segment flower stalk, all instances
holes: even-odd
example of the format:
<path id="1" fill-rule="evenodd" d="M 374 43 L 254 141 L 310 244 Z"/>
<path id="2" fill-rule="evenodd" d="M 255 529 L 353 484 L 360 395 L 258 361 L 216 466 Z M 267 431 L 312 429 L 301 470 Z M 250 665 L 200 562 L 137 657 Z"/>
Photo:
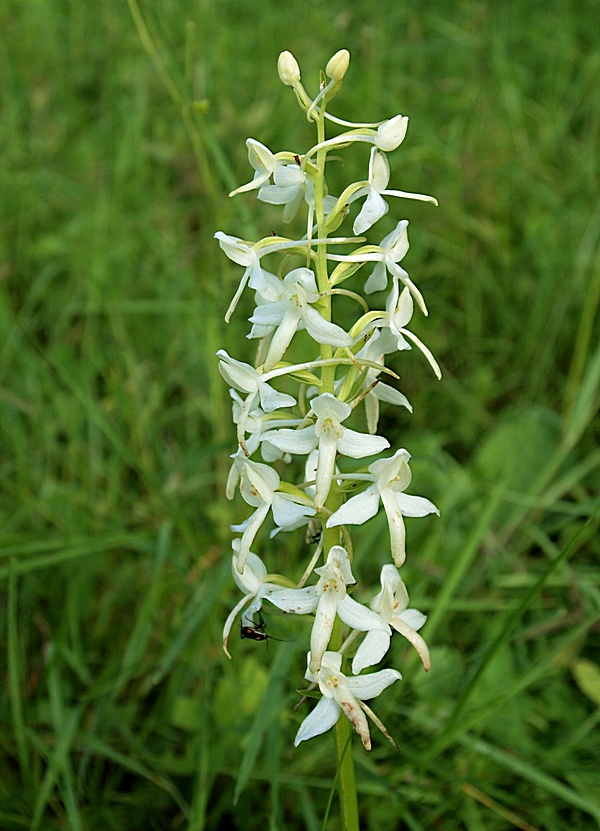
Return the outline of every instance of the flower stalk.
<path id="1" fill-rule="evenodd" d="M 222 646 L 231 658 L 229 637 L 235 620 L 241 615 L 242 636 L 254 641 L 267 639 L 261 609 L 267 605 L 313 620 L 307 638 L 306 681 L 322 695 L 298 727 L 295 746 L 333 729 L 343 830 L 359 831 L 352 739 L 357 733 L 365 750 L 371 749 L 369 718 L 397 748 L 390 733 L 367 703 L 401 678 L 399 671 L 388 667 L 364 673 L 383 661 L 392 643 L 404 638 L 418 653 L 426 672 L 431 665 L 428 647 L 418 631 L 427 618 L 408 606 L 408 593 L 398 570 L 406 559 L 407 535 L 404 518 L 439 513 L 429 499 L 404 492 L 411 485 L 410 454 L 403 447 L 381 458 L 391 445 L 386 437 L 377 434 L 380 403 L 413 409 L 397 386 L 396 358 L 416 345 L 439 378 L 442 372 L 429 349 L 407 328 L 415 306 L 427 315 L 423 294 L 400 264 L 409 248 L 406 218 L 373 241 L 364 236 L 390 211 L 386 196 L 437 203 L 432 196 L 388 189 L 390 170 L 386 155 L 405 139 L 409 119 L 401 114 L 377 123 L 352 123 L 330 115 L 326 109 L 344 83 L 351 55 L 342 49 L 329 60 L 314 99 L 304 87 L 297 61 L 289 52 L 282 52 L 277 65 L 281 81 L 292 89 L 298 104 L 316 128 L 316 140 L 308 152 L 272 151 L 253 138 L 247 139 L 248 157 L 255 176 L 229 195 L 256 193 L 259 201 L 283 207 L 282 223 L 292 223 L 304 204 L 305 232 L 292 237 L 282 233 L 251 242 L 219 230 L 215 235 L 225 255 L 245 271 L 225 315 L 227 322 L 249 290 L 255 294 L 249 338 L 259 341 L 254 366 L 218 350 L 219 371 L 230 387 L 237 443 L 227 484 L 227 497 L 233 498 L 237 489 L 250 511 L 243 522 L 232 526 L 232 575 L 242 595 L 225 621 Z M 366 605 L 363 579 L 358 587 L 350 529 L 373 518 L 382 509 L 388 518 L 390 553 L 372 553 L 381 563 L 381 589 Z M 366 144 L 372 144 L 367 177 L 348 184 L 336 198 L 327 186 L 327 154 Z M 268 526 L 285 554 L 285 534 L 300 530 L 306 535 L 306 564 L 296 575 L 278 573 L 287 566 L 285 555 L 270 571 L 256 552 L 263 544 Z M 303 361 L 290 361 L 286 355 L 301 329 L 309 336 Z M 352 298 L 359 315 L 354 321 L 338 320 L 338 297 Z M 276 274 L 267 270 L 261 262 L 267 254 L 283 257 Z M 370 294 L 388 291 L 382 307 L 371 308 Z M 332 236 L 349 218 L 346 236 Z M 339 135 L 326 135 L 331 123 Z M 361 468 L 348 460 L 365 460 Z M 337 286 L 353 280 L 352 288 Z"/>

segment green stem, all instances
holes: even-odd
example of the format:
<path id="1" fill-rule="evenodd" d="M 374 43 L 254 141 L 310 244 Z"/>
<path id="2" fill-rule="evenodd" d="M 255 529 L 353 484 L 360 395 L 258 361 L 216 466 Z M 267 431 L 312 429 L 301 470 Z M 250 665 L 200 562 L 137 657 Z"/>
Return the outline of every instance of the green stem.
<path id="1" fill-rule="evenodd" d="M 338 771 L 339 793 L 342 831 L 359 831 L 358 808 L 352 742 L 352 728 L 347 718 L 342 714 L 335 725 L 334 736 Z M 323 293 L 321 313 L 326 320 L 331 321 L 332 313 L 332 299 L 327 260 L 327 244 L 324 242 L 317 245 L 316 274 L 319 291 Z M 325 190 L 325 168 L 327 149 L 322 147 L 317 153 L 317 176 L 315 184 L 315 211 L 318 239 L 326 239 L 324 204 Z M 321 370 L 322 392 L 334 393 L 336 364 L 323 366 Z M 335 545 L 339 545 L 341 540 L 340 529 L 336 527 L 331 529 L 324 528 L 323 550 L 326 561 L 330 550 Z M 325 507 L 333 513 L 341 504 L 342 496 L 339 488 L 334 480 Z M 341 620 L 336 618 L 329 648 L 333 651 L 339 650 L 343 641 Z M 325 141 L 325 99 L 317 122 L 318 144 Z M 333 350 L 331 346 L 321 345 L 321 359 L 326 360 L 332 358 Z"/>
<path id="2" fill-rule="evenodd" d="M 328 271 L 326 242 L 322 242 L 317 245 L 317 253 L 315 267 L 318 287 L 320 292 L 328 294 L 323 295 L 320 311 L 322 315 L 327 321 L 331 321 L 331 297 L 328 293 L 331 289 Z M 317 177 L 315 183 L 315 213 L 317 225 L 317 234 L 319 239 L 326 239 L 324 203 L 325 191 L 325 167 L 327 150 L 322 148 L 317 154 Z M 334 393 L 335 366 L 322 368 L 322 392 Z M 317 123 L 318 143 L 324 141 L 325 135 L 325 123 L 324 112 L 325 108 L 323 105 Z M 327 345 L 321 345 L 321 359 L 331 358 L 333 353 L 332 347 Z"/>

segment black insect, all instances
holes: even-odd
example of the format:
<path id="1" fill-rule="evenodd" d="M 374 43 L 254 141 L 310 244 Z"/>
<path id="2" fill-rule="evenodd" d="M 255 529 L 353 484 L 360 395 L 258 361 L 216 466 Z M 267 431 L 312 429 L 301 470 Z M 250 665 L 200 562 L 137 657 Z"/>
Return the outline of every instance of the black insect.
<path id="1" fill-rule="evenodd" d="M 280 641 L 283 639 L 276 638 L 270 635 L 266 632 L 266 624 L 260 612 L 257 613 L 258 621 L 255 625 L 240 624 L 240 635 L 241 639 L 250 639 L 256 641 L 265 641 L 270 639 Z"/>

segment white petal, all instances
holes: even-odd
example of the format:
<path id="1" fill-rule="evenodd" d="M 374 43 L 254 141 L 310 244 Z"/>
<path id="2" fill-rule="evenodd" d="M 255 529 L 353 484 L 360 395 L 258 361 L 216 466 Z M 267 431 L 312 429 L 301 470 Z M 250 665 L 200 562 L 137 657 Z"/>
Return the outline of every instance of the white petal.
<path id="1" fill-rule="evenodd" d="M 280 187 L 276 185 L 265 185 L 259 189 L 257 198 L 265 203 L 277 205 L 285 205 L 293 201 L 298 194 L 298 186 Z"/>
<path id="2" fill-rule="evenodd" d="M 402 329 L 403 334 L 415 343 L 425 356 L 433 369 L 439 381 L 442 376 L 441 370 L 431 351 L 421 342 L 419 338 L 408 330 Z"/>
<path id="3" fill-rule="evenodd" d="M 305 183 L 306 173 L 296 164 L 289 164 L 287 165 L 281 165 L 276 169 L 274 177 L 275 184 L 281 188 L 290 187 L 297 187 Z"/>
<path id="4" fill-rule="evenodd" d="M 318 440 L 315 435 L 314 427 L 307 427 L 296 430 L 285 428 L 273 431 L 269 433 L 269 442 L 283 451 L 299 455 L 307 455 L 317 446 Z"/>
<path id="5" fill-rule="evenodd" d="M 423 626 L 427 619 L 427 616 L 415 609 L 407 609 L 398 616 L 398 617 L 416 631 L 417 631 Z"/>
<path id="6" fill-rule="evenodd" d="M 231 659 L 231 657 L 227 648 L 227 644 L 230 632 L 234 621 L 237 615 L 253 596 L 247 595 L 242 597 L 230 613 L 227 618 L 224 625 L 222 637 L 223 643 L 223 648 L 227 656 Z"/>
<path id="7" fill-rule="evenodd" d="M 361 676 L 351 677 L 347 677 L 346 682 L 348 687 L 356 697 L 362 700 L 367 700 L 377 696 L 385 689 L 397 680 L 401 680 L 402 676 L 398 671 L 391 669 L 386 669 L 376 672 Z"/>
<path id="8" fill-rule="evenodd" d="M 397 115 L 378 127 L 375 139 L 375 144 L 380 150 L 388 152 L 395 150 L 401 144 L 405 137 L 408 125 L 408 116 Z"/>
<path id="9" fill-rule="evenodd" d="M 237 569 L 240 574 L 244 571 L 246 559 L 250 552 L 251 545 L 267 514 L 270 506 L 266 503 L 255 511 L 247 521 L 246 527 L 240 542 L 240 548 L 237 563 Z"/>
<path id="10" fill-rule="evenodd" d="M 313 507 L 295 502 L 285 494 L 274 494 L 272 510 L 275 523 L 284 530 L 290 526 L 294 526 L 298 527 L 298 523 L 304 524 L 303 520 L 310 516 L 314 515 L 316 511 Z"/>
<path id="11" fill-rule="evenodd" d="M 352 671 L 354 675 L 358 675 L 364 668 L 378 664 L 389 649 L 391 638 L 389 634 L 383 630 L 376 629 L 368 631 L 357 651 L 352 663 Z"/>
<path id="12" fill-rule="evenodd" d="M 362 524 L 377 514 L 380 497 L 379 491 L 376 485 L 371 485 L 362 493 L 352 497 L 328 518 L 326 525 L 329 528 L 340 525 L 351 524 Z"/>
<path id="13" fill-rule="evenodd" d="M 283 611 L 288 613 L 301 614 L 308 614 L 313 612 L 317 607 L 319 600 L 315 586 L 311 586 L 300 589 L 282 589 L 274 593 L 268 597 L 269 601 Z"/>
<path id="14" fill-rule="evenodd" d="M 338 347 L 346 347 L 351 345 L 353 341 L 352 337 L 340 327 L 332 323 L 325 320 L 316 310 L 309 306 L 304 312 L 303 319 L 305 327 L 309 334 L 317 343 L 330 345 Z"/>
<path id="15" fill-rule="evenodd" d="M 402 513 L 397 504 L 395 496 L 392 492 L 386 489 L 382 491 L 381 495 L 388 521 L 391 544 L 391 551 L 394 562 L 397 567 L 401 566 L 405 560 L 406 556 L 405 548 L 406 536 L 405 528 Z"/>
<path id="16" fill-rule="evenodd" d="M 354 600 L 348 594 L 344 598 L 337 603 L 337 613 L 344 623 L 353 628 L 361 631 L 380 630 L 390 633 L 389 627 L 378 614 L 370 609 Z"/>
<path id="17" fill-rule="evenodd" d="M 366 280 L 364 288 L 366 293 L 368 294 L 385 289 L 388 281 L 386 265 L 382 262 L 377 263 L 368 279 Z"/>
<path id="18" fill-rule="evenodd" d="M 249 393 L 257 390 L 260 378 L 259 374 L 254 368 L 247 364 L 231 358 L 224 350 L 220 350 L 216 353 L 219 358 L 219 370 L 224 379 L 233 387 L 238 390 Z"/>
<path id="19" fill-rule="evenodd" d="M 236 263 L 247 267 L 252 265 L 257 256 L 250 246 L 246 244 L 239 238 L 223 233 L 225 232 L 217 231 L 214 236 L 219 242 L 220 247 L 231 260 Z"/>
<path id="20" fill-rule="evenodd" d="M 392 621 L 392 626 L 411 643 L 418 653 L 425 669 L 427 672 L 431 667 L 431 662 L 429 650 L 423 638 L 409 625 L 401 619 L 397 618 Z"/>
<path id="21" fill-rule="evenodd" d="M 277 391 L 267 383 L 263 382 L 259 388 L 260 400 L 261 406 L 265 413 L 269 413 L 282 408 L 291 407 L 296 404 L 296 400 L 290 395 L 283 393 Z"/>
<path id="22" fill-rule="evenodd" d="M 334 699 L 322 697 L 311 713 L 304 719 L 295 737 L 294 744 L 296 747 L 301 742 L 309 739 L 326 732 L 334 726 L 337 722 L 341 713 L 341 709 Z"/>
<path id="23" fill-rule="evenodd" d="M 347 685 L 345 684 L 336 687 L 332 687 L 332 693 L 335 699 L 340 706 L 358 734 L 366 750 L 371 750 L 371 743 L 367 718 L 359 703 L 354 696 Z"/>
<path id="24" fill-rule="evenodd" d="M 382 402 L 405 407 L 412 413 L 413 409 L 407 398 L 400 392 L 389 385 L 380 382 L 373 390 L 373 395 Z"/>
<path id="25" fill-rule="evenodd" d="M 404 494 L 396 493 L 395 496 L 397 504 L 403 515 L 411 517 L 422 517 L 432 513 L 439 515 L 439 511 L 435 505 L 429 500 L 423 497 L 415 496 Z"/>
<path id="26" fill-rule="evenodd" d="M 268 302 L 260 305 L 256 307 L 252 315 L 249 319 L 250 322 L 262 326 L 274 328 L 280 324 L 284 315 L 284 310 L 279 302 Z"/>
<path id="27" fill-rule="evenodd" d="M 310 652 L 311 656 L 310 661 L 309 668 L 312 672 L 316 672 L 319 668 L 324 654 L 328 646 L 336 616 L 338 603 L 338 591 L 326 591 L 320 596 L 311 633 L 310 642 Z"/>
<path id="28" fill-rule="evenodd" d="M 388 185 L 390 176 L 390 172 L 389 163 L 384 153 L 378 151 L 376 147 L 372 147 L 369 168 L 369 183 L 373 189 L 381 193 Z"/>
<path id="29" fill-rule="evenodd" d="M 390 446 L 388 441 L 384 437 L 361 433 L 345 428 L 343 436 L 337 441 L 337 447 L 340 453 L 351 458 L 362 458 L 379 453 L 386 449 Z"/>
<path id="30" fill-rule="evenodd" d="M 386 214 L 389 208 L 382 196 L 376 190 L 370 190 L 368 195 L 359 213 L 354 222 L 353 227 L 354 234 L 358 236 L 362 234 L 378 221 L 382 217 Z"/>
<path id="31" fill-rule="evenodd" d="M 337 450 L 337 442 L 335 437 L 328 434 L 323 434 L 319 440 L 319 454 L 315 488 L 314 503 L 317 510 L 321 510 L 326 500 L 330 490 L 335 468 L 335 461 Z"/>
<path id="32" fill-rule="evenodd" d="M 247 558 L 246 567 L 241 575 L 237 569 L 237 556 L 235 553 L 232 558 L 232 575 L 235 582 L 239 589 L 246 594 L 256 594 L 260 589 L 267 575 L 267 570 L 262 560 L 255 554 L 250 552 Z M 234 545 L 234 549 L 239 550 L 239 540 L 233 540 Z"/>
<path id="33" fill-rule="evenodd" d="M 392 311 L 391 320 L 398 331 L 408 324 L 413 314 L 414 306 L 410 291 L 406 286 L 401 293 L 396 306 Z"/>
<path id="34" fill-rule="evenodd" d="M 285 311 L 280 324 L 273 335 L 264 364 L 265 371 L 270 371 L 282 358 L 298 328 L 300 321 L 300 311 L 289 308 Z"/>

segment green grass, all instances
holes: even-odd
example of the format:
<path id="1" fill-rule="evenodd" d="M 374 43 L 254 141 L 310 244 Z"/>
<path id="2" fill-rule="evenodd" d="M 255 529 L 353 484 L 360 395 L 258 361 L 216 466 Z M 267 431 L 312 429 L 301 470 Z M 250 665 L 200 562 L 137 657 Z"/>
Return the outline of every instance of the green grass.
<path id="1" fill-rule="evenodd" d="M 224 500 L 223 486 L 234 441 L 227 394 L 213 361 L 217 348 L 243 353 L 243 314 L 227 328 L 221 320 L 240 275 L 211 239 L 217 228 L 240 236 L 269 233 L 279 216 L 261 214 L 251 196 L 227 200 L 227 190 L 249 178 L 244 140 L 251 135 L 273 148 L 306 148 L 313 135 L 275 71 L 278 52 L 289 48 L 300 61 L 308 87 L 333 51 L 347 46 L 353 58 L 336 113 L 359 120 L 407 113 L 412 119 L 406 143 L 391 158 L 394 186 L 436 194 L 441 206 L 391 206 L 390 229 L 401 214 L 410 218 L 411 248 L 405 262 L 427 297 L 431 316 L 414 327 L 442 364 L 444 379 L 437 384 L 417 355 L 402 364 L 402 387 L 416 408 L 412 418 L 386 414 L 382 432 L 413 453 L 415 491 L 436 501 L 443 517 L 410 524 L 406 577 L 413 605 L 430 614 L 425 631 L 435 666 L 425 678 L 412 657 L 398 648 L 392 659 L 406 677 L 376 708 L 403 750 L 398 756 L 376 735 L 371 755 L 357 749 L 357 772 L 364 829 L 567 830 L 600 826 L 598 725 L 600 718 L 598 476 L 599 301 L 600 13 L 597 2 L 361 2 L 142 2 L 141 12 L 157 54 L 149 56 L 125 0 L 97 3 L 6 0 L 0 13 L 0 420 L 0 563 L 3 655 L 0 706 L 0 829 L 86 830 L 320 829 L 334 775 L 329 737 L 291 748 L 301 711 L 293 711 L 303 671 L 304 632 L 282 617 L 268 622 L 287 644 L 234 643 L 232 664 L 220 652 L 221 625 L 236 595 L 229 580 L 229 524 L 245 515 L 241 505 Z M 385 520 L 360 529 L 355 538 L 357 569 L 373 578 L 385 556 Z M 287 536 L 290 560 L 302 543 Z M 357 179 L 368 153 L 355 153 Z M 335 800 L 328 828 L 337 828 Z"/>

